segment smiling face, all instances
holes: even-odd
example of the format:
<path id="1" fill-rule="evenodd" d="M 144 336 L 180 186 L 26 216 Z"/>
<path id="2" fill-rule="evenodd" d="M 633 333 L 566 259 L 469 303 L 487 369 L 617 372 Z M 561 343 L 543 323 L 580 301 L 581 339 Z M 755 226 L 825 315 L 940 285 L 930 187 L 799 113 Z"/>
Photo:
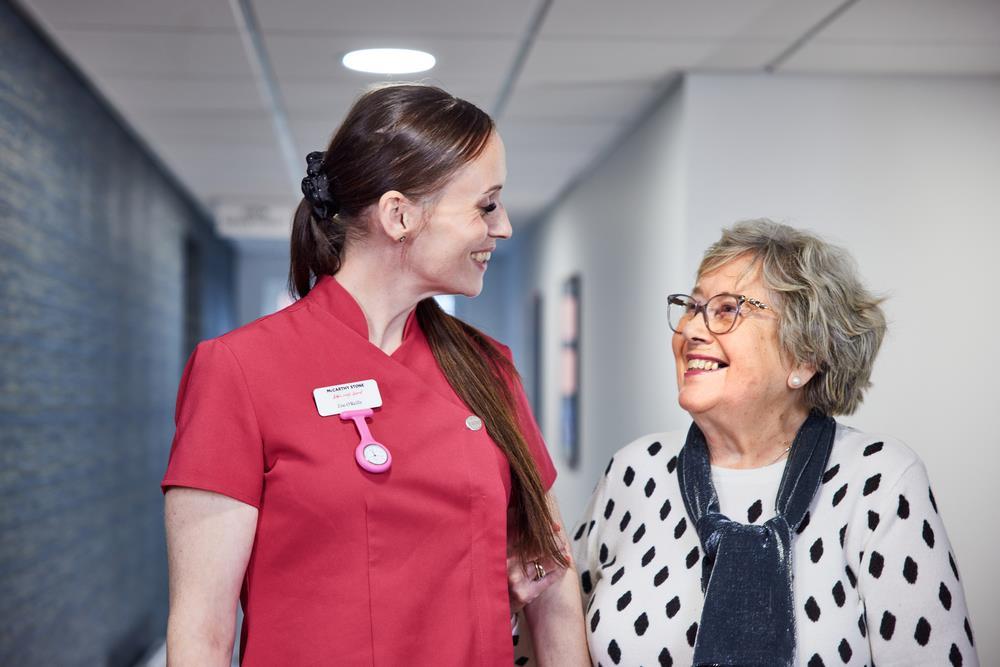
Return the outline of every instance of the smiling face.
<path id="1" fill-rule="evenodd" d="M 407 250 L 406 261 L 420 282 L 422 292 L 476 296 L 482 291 L 484 273 L 498 239 L 511 237 L 511 227 L 506 211 L 500 201 L 500 192 L 506 178 L 505 149 L 499 136 L 495 132 L 480 155 L 462 168 L 426 206 L 425 218 Z"/>
<path id="2" fill-rule="evenodd" d="M 748 429 L 759 416 L 787 411 L 797 405 L 797 394 L 788 384 L 793 368 L 791 362 L 782 358 L 778 338 L 778 318 L 774 299 L 762 282 L 757 267 L 747 271 L 754 261 L 746 256 L 734 260 L 700 277 L 691 295 L 701 304 L 716 294 L 731 293 L 757 299 L 770 306 L 771 310 L 761 310 L 744 303 L 734 329 L 725 335 L 715 335 L 708 330 L 700 313 L 685 324 L 682 331 L 673 335 L 672 344 L 676 367 L 680 406 L 694 417 L 704 417 L 736 427 L 743 423 Z"/>

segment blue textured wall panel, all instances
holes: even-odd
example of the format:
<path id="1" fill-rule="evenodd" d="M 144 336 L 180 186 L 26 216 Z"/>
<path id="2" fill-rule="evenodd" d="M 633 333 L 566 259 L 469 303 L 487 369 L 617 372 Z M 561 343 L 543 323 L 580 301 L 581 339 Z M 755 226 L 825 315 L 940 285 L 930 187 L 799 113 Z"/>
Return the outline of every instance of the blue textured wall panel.
<path id="1" fill-rule="evenodd" d="M 17 10 L 0 0 L 0 427 L 0 666 L 128 665 L 165 631 L 166 575 L 159 479 L 163 472 L 173 430 L 173 403 L 183 362 L 194 339 L 216 335 L 233 324 L 232 254 L 229 245 L 215 237 L 203 213 L 80 76 Z M 185 290 L 186 247 L 197 250 L 197 275 L 186 277 L 194 289 Z"/>

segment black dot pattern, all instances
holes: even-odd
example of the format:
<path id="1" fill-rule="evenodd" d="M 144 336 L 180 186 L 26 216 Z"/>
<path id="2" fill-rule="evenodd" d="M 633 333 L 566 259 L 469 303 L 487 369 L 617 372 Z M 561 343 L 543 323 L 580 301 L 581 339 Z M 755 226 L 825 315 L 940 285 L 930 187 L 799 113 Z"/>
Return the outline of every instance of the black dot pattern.
<path id="1" fill-rule="evenodd" d="M 931 627 L 926 618 L 922 617 L 917 622 L 914 634 L 914 639 L 922 646 L 926 646 L 930 638 L 931 632 Z"/>
<path id="2" fill-rule="evenodd" d="M 620 664 L 622 656 L 621 651 L 616 640 L 612 639 L 608 646 L 608 655 L 614 664 Z"/>
<path id="3" fill-rule="evenodd" d="M 646 530 L 645 524 L 643 523 L 636 529 L 632 536 L 632 544 L 638 544 L 642 539 L 645 536 Z"/>
<path id="4" fill-rule="evenodd" d="M 873 475 L 866 480 L 863 491 L 863 495 L 867 496 L 875 492 L 880 485 L 881 479 L 881 473 Z"/>
<path id="5" fill-rule="evenodd" d="M 881 451 L 884 446 L 884 442 L 876 442 L 864 448 L 863 452 L 863 456 L 867 457 L 877 453 Z"/>
<path id="6" fill-rule="evenodd" d="M 805 609 L 807 617 L 812 621 L 815 622 L 819 620 L 821 615 L 821 610 L 814 597 L 810 596 L 805 604 Z"/>
<path id="7" fill-rule="evenodd" d="M 891 439 L 869 438 L 859 431 L 838 429 L 837 439 L 814 500 L 794 530 L 792 548 L 798 661 L 811 667 L 831 665 L 922 664 L 976 665 L 974 639 L 957 566 L 924 469 L 909 450 Z M 589 644 L 594 665 L 690 665 L 699 633 L 704 595 L 701 589 L 702 555 L 699 537 L 687 514 L 676 482 L 677 455 L 684 436 L 661 435 L 638 442 L 616 454 L 599 483 L 589 509 L 570 533 L 585 603 Z M 779 465 L 768 477 L 761 471 L 740 471 L 740 477 L 713 473 L 722 513 L 737 521 L 759 525 L 774 516 L 774 501 L 781 473 Z M 527 650 L 522 642 L 514 648 L 516 657 Z"/>
<path id="8" fill-rule="evenodd" d="M 680 608 L 680 602 L 679 597 L 675 596 L 667 603 L 665 609 L 667 618 L 672 618 L 676 615 Z"/>
<path id="9" fill-rule="evenodd" d="M 846 600 L 846 592 L 842 582 L 838 580 L 831 592 L 837 607 L 843 607 Z"/>
<path id="10" fill-rule="evenodd" d="M 822 557 L 824 550 L 822 539 L 821 537 L 815 540 L 809 550 L 810 556 L 810 560 L 814 563 L 818 563 Z"/>
<path id="11" fill-rule="evenodd" d="M 953 666 L 957 667 L 961 667 L 964 663 L 963 657 L 961 652 L 957 645 L 953 643 L 950 648 L 949 653 L 949 661 Z"/>
<path id="12" fill-rule="evenodd" d="M 845 638 L 842 638 L 838 646 L 838 653 L 840 657 L 844 664 L 848 664 L 853 654 L 853 652 L 849 644 Z"/>
<path id="13" fill-rule="evenodd" d="M 934 531 L 926 519 L 923 523 L 922 534 L 923 539 L 929 548 L 933 549 L 935 541 Z"/>

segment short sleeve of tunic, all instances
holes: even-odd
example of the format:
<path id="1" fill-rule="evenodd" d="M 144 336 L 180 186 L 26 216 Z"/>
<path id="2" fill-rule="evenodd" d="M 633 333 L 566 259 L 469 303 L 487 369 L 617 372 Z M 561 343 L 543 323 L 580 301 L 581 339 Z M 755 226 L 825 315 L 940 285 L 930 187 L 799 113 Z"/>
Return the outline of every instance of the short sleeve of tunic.
<path id="1" fill-rule="evenodd" d="M 162 491 L 174 486 L 190 487 L 220 493 L 259 508 L 262 494 L 264 467 L 263 445 L 256 414 L 242 369 L 231 349 L 221 339 L 200 342 L 187 363 L 180 382 L 175 413 L 176 430 L 165 475 L 161 483 Z"/>
<path id="2" fill-rule="evenodd" d="M 557 476 L 557 472 L 550 456 L 519 377 L 515 375 L 508 380 L 508 385 L 515 403 L 515 407 L 520 428 L 537 467 L 543 487 L 546 491 L 550 490 Z M 494 341 L 494 343 L 513 364 L 513 358 L 510 348 Z"/>

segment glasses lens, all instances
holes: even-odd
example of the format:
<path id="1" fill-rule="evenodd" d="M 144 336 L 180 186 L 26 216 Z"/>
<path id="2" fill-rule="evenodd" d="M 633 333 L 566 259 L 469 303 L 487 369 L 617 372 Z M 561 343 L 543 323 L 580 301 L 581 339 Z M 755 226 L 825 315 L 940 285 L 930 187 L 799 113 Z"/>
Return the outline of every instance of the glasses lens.
<path id="1" fill-rule="evenodd" d="M 717 295 L 710 299 L 706 305 L 706 312 L 709 330 L 713 333 L 718 334 L 728 333 L 734 326 L 740 305 L 738 297 L 728 295 Z"/>
<path id="2" fill-rule="evenodd" d="M 670 328 L 674 331 L 679 331 L 696 312 L 696 304 L 693 299 L 684 295 L 679 295 L 675 294 L 668 297 L 668 320 Z"/>

